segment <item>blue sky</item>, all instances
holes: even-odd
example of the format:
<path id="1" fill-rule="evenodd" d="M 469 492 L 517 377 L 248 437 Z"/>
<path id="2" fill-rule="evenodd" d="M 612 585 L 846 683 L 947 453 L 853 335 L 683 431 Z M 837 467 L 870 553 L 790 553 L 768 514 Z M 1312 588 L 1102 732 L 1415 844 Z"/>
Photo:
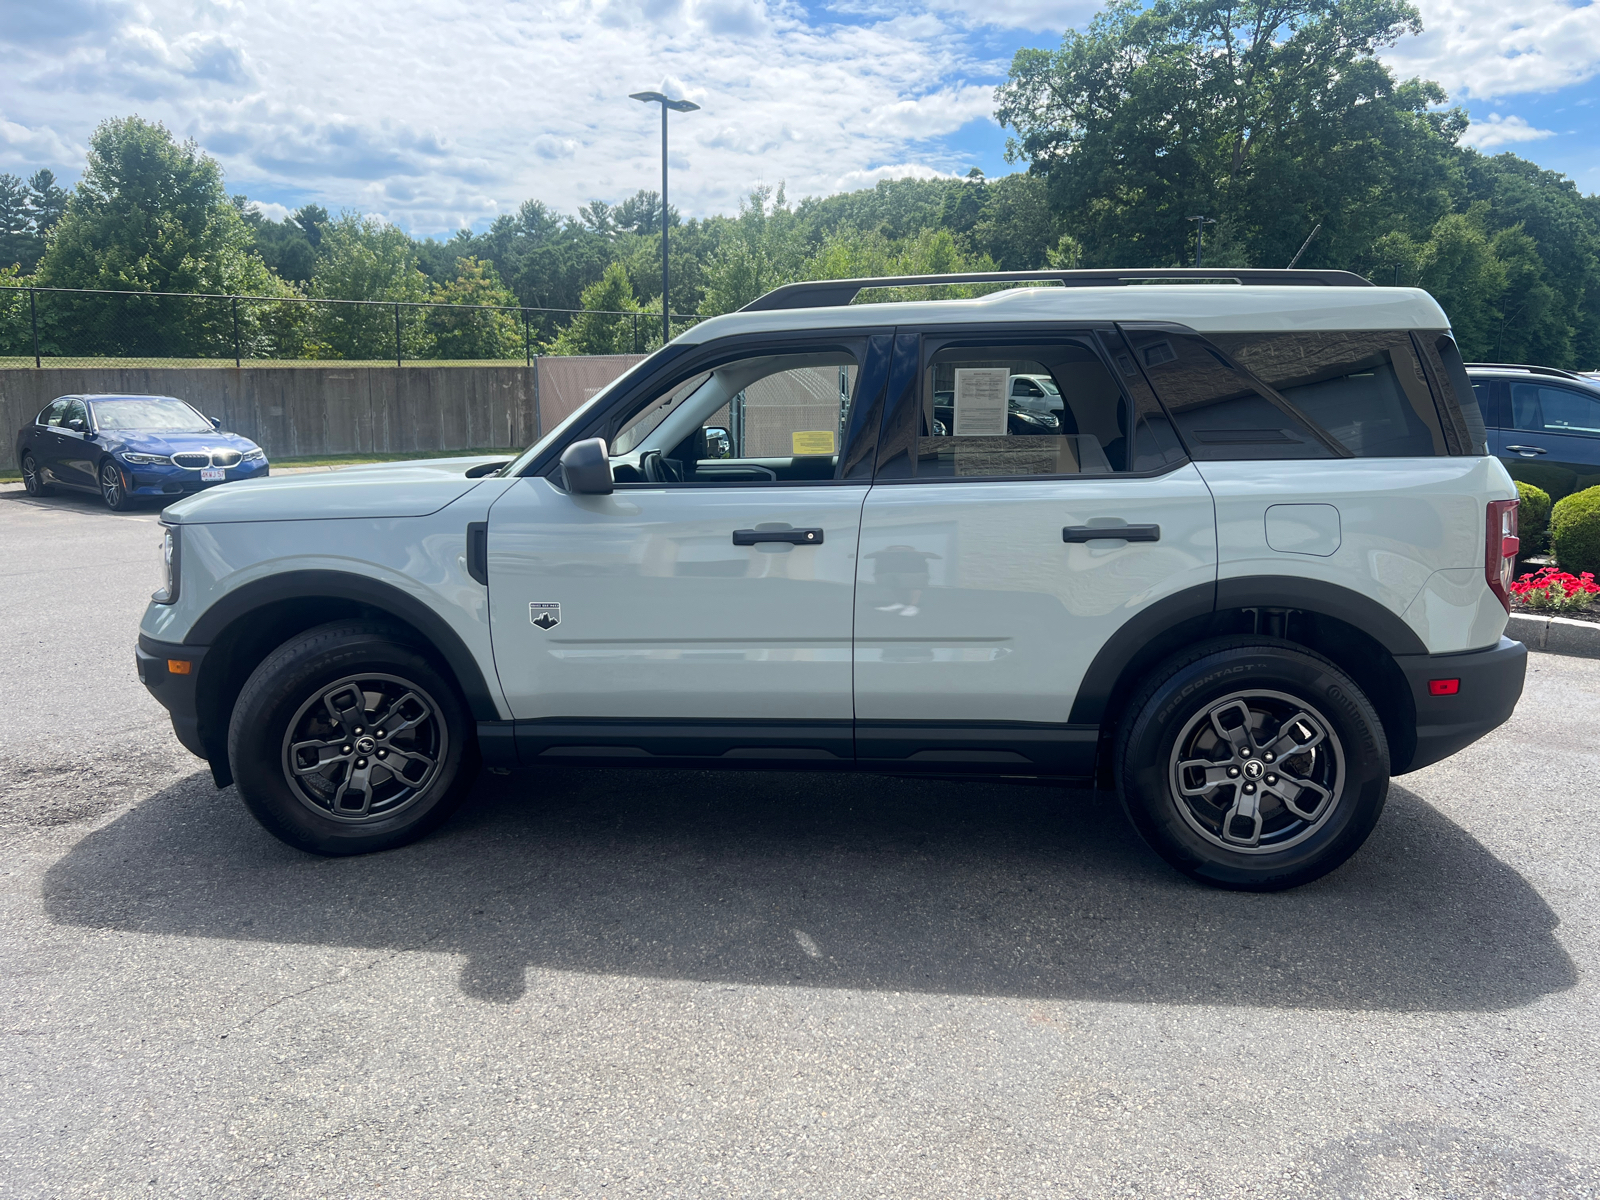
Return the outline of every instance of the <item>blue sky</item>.
<path id="1" fill-rule="evenodd" d="M 857 188 L 889 176 L 1008 171 L 991 97 L 1017 47 L 1058 45 L 1062 29 L 1086 22 L 1095 5 L 1037 0 L 485 0 L 7 0 L 0 38 L 0 170 L 21 173 L 46 165 L 75 180 L 91 130 L 102 117 L 138 112 L 192 138 L 222 162 L 231 190 L 246 192 L 275 215 L 308 201 L 377 213 L 420 235 L 479 227 L 531 197 L 568 211 L 590 198 L 615 200 L 659 182 L 658 119 L 626 94 L 663 85 L 704 105 L 674 124 L 672 199 L 690 215 L 729 211 L 756 184 L 785 182 L 790 198 Z M 1600 144 L 1593 115 L 1600 102 L 1600 4 L 1546 0 L 1422 0 L 1426 33 L 1388 54 L 1396 71 L 1439 79 L 1474 118 L 1466 140 L 1493 154 L 1507 149 L 1571 176 L 1586 193 L 1600 191 Z"/>

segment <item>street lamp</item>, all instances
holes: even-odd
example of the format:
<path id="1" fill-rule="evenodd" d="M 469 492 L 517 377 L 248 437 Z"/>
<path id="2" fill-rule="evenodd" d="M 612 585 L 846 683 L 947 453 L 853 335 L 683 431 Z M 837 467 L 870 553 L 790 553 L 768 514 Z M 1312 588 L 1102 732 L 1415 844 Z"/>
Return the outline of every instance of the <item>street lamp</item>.
<path id="1" fill-rule="evenodd" d="M 661 104 L 662 164 L 662 270 L 663 344 L 670 340 L 670 311 L 668 225 L 668 110 L 683 112 L 697 111 L 700 106 L 687 100 L 673 100 L 657 90 L 630 94 L 630 98 L 647 103 L 655 102 Z"/>
<path id="2" fill-rule="evenodd" d="M 1203 229 L 1208 224 L 1216 224 L 1217 220 L 1202 216 L 1192 216 L 1186 219 L 1197 223 L 1196 233 L 1197 237 L 1196 260 L 1195 265 L 1197 269 L 1203 267 Z"/>

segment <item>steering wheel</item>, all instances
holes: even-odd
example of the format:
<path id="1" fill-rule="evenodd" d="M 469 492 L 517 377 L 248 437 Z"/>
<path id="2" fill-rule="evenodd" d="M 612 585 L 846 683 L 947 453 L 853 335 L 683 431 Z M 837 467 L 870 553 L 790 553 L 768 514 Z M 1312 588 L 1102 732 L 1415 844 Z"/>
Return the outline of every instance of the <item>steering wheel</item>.
<path id="1" fill-rule="evenodd" d="M 648 482 L 661 483 L 680 483 L 684 481 L 681 464 L 675 460 L 666 458 L 660 450 L 652 450 L 645 453 L 641 458 L 640 466 Z"/>

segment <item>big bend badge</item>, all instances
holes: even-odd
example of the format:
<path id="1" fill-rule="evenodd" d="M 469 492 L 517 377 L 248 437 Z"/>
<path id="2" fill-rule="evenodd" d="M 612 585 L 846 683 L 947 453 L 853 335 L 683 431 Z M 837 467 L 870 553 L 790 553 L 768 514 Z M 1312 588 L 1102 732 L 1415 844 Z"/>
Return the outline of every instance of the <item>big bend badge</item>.
<path id="1" fill-rule="evenodd" d="M 547 631 L 553 628 L 560 623 L 560 604 L 553 602 L 530 602 L 530 619 L 533 624 Z"/>

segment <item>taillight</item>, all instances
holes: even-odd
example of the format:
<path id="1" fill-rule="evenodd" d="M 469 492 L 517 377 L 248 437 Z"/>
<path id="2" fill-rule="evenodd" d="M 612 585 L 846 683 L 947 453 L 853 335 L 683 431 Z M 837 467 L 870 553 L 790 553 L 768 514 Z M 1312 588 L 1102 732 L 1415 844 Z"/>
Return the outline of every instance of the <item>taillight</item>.
<path id="1" fill-rule="evenodd" d="M 1485 563 L 1486 581 L 1509 614 L 1511 608 L 1510 587 L 1513 580 L 1520 543 L 1518 536 L 1518 499 L 1489 501 L 1487 505 Z"/>

